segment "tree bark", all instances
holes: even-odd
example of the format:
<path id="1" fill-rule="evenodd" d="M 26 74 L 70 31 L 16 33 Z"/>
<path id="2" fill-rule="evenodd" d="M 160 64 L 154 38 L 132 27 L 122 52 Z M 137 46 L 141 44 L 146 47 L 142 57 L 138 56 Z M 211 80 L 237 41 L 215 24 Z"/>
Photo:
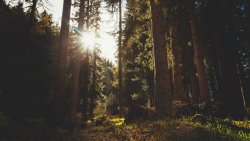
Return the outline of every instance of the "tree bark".
<path id="1" fill-rule="evenodd" d="M 193 54 L 191 49 L 187 48 L 187 54 L 188 68 L 188 72 L 190 77 L 191 91 L 191 98 L 193 103 L 198 104 L 199 102 L 199 86 L 198 79 L 196 75 L 196 71 L 195 67 Z"/>
<path id="2" fill-rule="evenodd" d="M 97 63 L 96 65 L 97 62 L 96 53 L 94 49 L 93 54 L 93 66 L 92 79 L 92 83 L 90 93 L 90 104 L 89 117 L 92 118 L 94 117 L 93 111 L 94 111 L 95 104 L 96 94 L 96 83 L 97 85 L 96 81 L 97 77 L 96 78 L 97 65 L 96 67 Z"/>
<path id="3" fill-rule="evenodd" d="M 86 0 L 80 0 L 80 4 L 79 15 L 78 24 L 78 28 L 82 33 L 83 31 L 84 21 L 85 15 L 86 17 L 85 12 L 85 4 Z"/>
<path id="4" fill-rule="evenodd" d="M 90 14 L 89 16 L 90 10 L 90 0 L 87 0 L 86 14 L 86 19 L 87 17 L 86 22 L 86 27 L 88 31 L 89 29 L 89 24 Z"/>
<path id="5" fill-rule="evenodd" d="M 162 1 L 160 0 L 150 0 L 151 11 L 152 17 L 152 26 L 153 38 L 153 42 L 154 48 L 153 46 L 154 60 L 154 88 L 155 100 L 156 112 L 160 117 L 171 116 L 172 114 L 172 95 L 170 92 L 170 86 L 169 74 L 167 58 L 167 53 L 165 35 L 165 26 L 163 22 Z"/>
<path id="6" fill-rule="evenodd" d="M 123 75 L 121 74 L 123 73 L 122 70 L 122 42 L 121 44 L 122 40 L 122 9 L 121 4 L 122 6 L 122 2 L 123 1 L 119 0 L 119 36 L 118 43 L 119 41 L 118 57 L 118 86 L 119 98 L 120 108 L 122 107 L 123 101 L 123 86 L 122 81 L 123 83 L 122 79 Z"/>
<path id="7" fill-rule="evenodd" d="M 71 103 L 71 108 L 70 115 L 71 121 L 74 121 L 76 119 L 78 103 L 79 89 L 79 82 L 80 78 L 79 80 L 80 70 L 80 65 L 81 55 L 80 50 L 76 50 L 75 54 L 74 52 L 73 64 L 72 81 L 72 86 Z"/>
<path id="8" fill-rule="evenodd" d="M 185 100 L 184 91 L 183 76 L 182 77 L 183 66 L 181 57 L 182 55 L 182 50 L 180 44 L 181 41 L 179 40 L 180 36 L 178 36 L 179 32 L 179 26 L 181 26 L 177 23 L 174 28 L 175 28 L 172 35 L 173 35 L 173 44 L 172 49 L 174 61 L 173 68 L 174 66 L 174 80 L 173 78 L 174 84 L 174 100 L 176 101 L 180 101 L 184 102 Z"/>
<path id="9" fill-rule="evenodd" d="M 79 85 L 80 77 L 79 79 L 80 74 L 81 56 L 81 51 L 80 49 L 81 43 L 77 43 L 79 44 L 77 45 L 73 56 L 73 64 L 72 81 L 72 87 L 71 104 L 71 108 L 70 115 L 71 121 L 74 121 L 76 119 L 78 103 L 79 91 Z M 84 18 L 85 4 L 85 0 L 81 0 L 80 3 L 79 16 L 78 25 L 78 29 L 79 29 L 81 33 L 84 25 Z M 79 38 L 81 38 L 80 36 Z"/>
<path id="10" fill-rule="evenodd" d="M 85 121 L 88 119 L 89 102 L 89 54 L 88 49 L 85 54 L 86 54 L 85 59 L 84 57 L 83 65 L 81 65 L 85 68 L 82 68 L 83 72 L 82 73 L 82 87 L 81 85 L 82 89 L 82 98 L 83 102 L 82 107 L 82 120 Z"/>
<path id="11" fill-rule="evenodd" d="M 190 18 L 190 22 L 192 37 L 194 48 L 195 60 L 197 68 L 198 79 L 200 90 L 200 101 L 201 103 L 206 102 L 210 102 L 210 100 L 208 90 L 208 81 L 204 64 L 204 61 L 202 53 L 202 45 L 199 31 L 195 15 L 195 9 L 194 2 L 193 0 L 189 0 L 188 2 L 189 14 Z"/>
<path id="12" fill-rule="evenodd" d="M 65 80 L 67 59 L 67 55 L 69 40 L 69 26 L 70 16 L 71 4 L 71 0 L 64 0 L 63 10 L 61 24 L 60 36 L 59 41 L 59 45 L 58 50 L 59 50 L 56 74 L 56 84 L 55 88 L 54 105 L 54 112 L 53 110 L 54 117 L 55 119 L 53 120 L 59 121 L 64 118 L 65 114 L 65 104 L 66 100 L 65 89 Z"/>

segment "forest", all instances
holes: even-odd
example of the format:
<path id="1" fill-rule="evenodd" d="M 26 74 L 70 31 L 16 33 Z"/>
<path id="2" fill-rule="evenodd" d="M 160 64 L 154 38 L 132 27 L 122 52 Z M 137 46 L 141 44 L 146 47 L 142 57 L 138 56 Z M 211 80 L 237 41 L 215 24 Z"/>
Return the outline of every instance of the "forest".
<path id="1" fill-rule="evenodd" d="M 250 0 L 62 0 L 58 3 L 63 4 L 60 21 L 57 23 L 50 11 L 53 7 L 52 0 L 0 0 L 0 141 L 250 141 Z M 112 46 L 99 41 L 111 42 L 103 34 L 101 28 L 109 25 L 102 20 L 105 14 L 111 15 L 110 21 L 115 22 L 112 33 L 105 33 L 115 39 L 115 49 L 114 60 L 108 59 L 102 52 L 111 52 L 107 46 Z"/>

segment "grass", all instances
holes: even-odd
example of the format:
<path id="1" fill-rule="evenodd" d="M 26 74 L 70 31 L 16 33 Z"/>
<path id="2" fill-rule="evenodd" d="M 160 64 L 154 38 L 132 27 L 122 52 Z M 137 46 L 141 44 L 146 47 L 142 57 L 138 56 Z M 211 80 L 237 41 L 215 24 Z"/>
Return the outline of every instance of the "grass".
<path id="1" fill-rule="evenodd" d="M 93 123 L 83 129 L 69 129 L 61 127 L 52 127 L 48 125 L 45 121 L 41 119 L 33 120 L 29 120 L 24 124 L 15 125 L 9 123 L 5 124 L 8 120 L 2 122 L 0 133 L 0 140 L 3 141 L 106 141 L 174 141 L 250 141 L 250 132 L 249 121 L 236 121 L 228 119 L 207 118 L 205 122 L 193 121 L 193 117 L 187 117 L 179 119 L 171 119 L 148 121 L 144 121 L 140 120 L 136 122 L 128 124 L 124 123 L 124 118 L 119 118 L 112 116 L 106 116 L 106 121 L 98 127 Z M 94 120 L 98 121 L 96 120 L 103 117 L 99 117 Z"/>
<path id="2" fill-rule="evenodd" d="M 119 122 L 117 118 L 110 120 L 114 123 L 103 126 L 97 127 L 87 127 L 83 133 L 84 136 L 90 140 L 121 140 L 121 141 L 125 140 L 138 141 L 142 140 L 155 141 L 200 141 L 250 141 L 250 133 L 244 130 L 240 130 L 243 128 L 234 128 L 237 127 L 243 127 L 250 130 L 249 125 L 249 121 L 235 121 L 226 119 L 224 120 L 213 118 L 208 118 L 206 123 L 198 122 L 200 121 L 193 122 L 191 117 L 188 117 L 180 119 L 169 119 L 153 121 L 138 121 L 134 123 L 129 124 L 125 124 L 125 123 L 120 126 L 115 126 L 115 122 Z M 98 133 L 98 138 L 88 138 L 92 134 L 90 133 L 94 133 L 97 137 L 96 133 Z"/>
<path id="3" fill-rule="evenodd" d="M 229 119 L 225 119 L 211 118 L 207 120 L 209 121 L 204 124 L 203 124 L 200 122 L 192 122 L 190 117 L 188 118 L 183 118 L 180 122 L 186 125 L 201 128 L 205 130 L 212 136 L 217 137 L 215 136 L 220 137 L 221 140 L 244 141 L 249 141 L 250 139 L 250 121 L 234 121 Z"/>
<path id="4" fill-rule="evenodd" d="M 110 118 L 112 119 L 108 119 L 108 122 L 116 126 L 120 126 L 124 124 L 125 118 Z"/>

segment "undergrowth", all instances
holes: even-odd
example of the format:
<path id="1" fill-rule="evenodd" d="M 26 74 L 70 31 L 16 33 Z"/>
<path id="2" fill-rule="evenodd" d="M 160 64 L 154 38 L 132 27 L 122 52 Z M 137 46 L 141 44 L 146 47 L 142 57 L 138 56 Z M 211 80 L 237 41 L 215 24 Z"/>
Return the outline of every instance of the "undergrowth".
<path id="1" fill-rule="evenodd" d="M 228 119 L 219 119 L 211 117 L 206 117 L 205 122 L 197 120 L 193 121 L 194 117 L 187 117 L 179 119 L 167 119 L 161 120 L 147 121 L 139 120 L 133 123 L 128 124 L 124 123 L 124 118 L 111 117 L 107 117 L 106 121 L 101 120 L 103 124 L 97 126 L 94 122 L 86 127 L 82 129 L 78 128 L 71 129 L 63 127 L 54 127 L 49 125 L 45 120 L 41 119 L 31 119 L 22 124 L 16 124 L 12 123 L 6 118 L 2 117 L 0 123 L 0 140 L 3 141 L 106 141 L 168 141 L 250 141 L 250 126 L 249 128 L 250 121 L 236 121 Z"/>
<path id="2" fill-rule="evenodd" d="M 179 121 L 182 123 L 186 125 L 202 128 L 210 133 L 211 136 L 218 136 L 222 139 L 221 140 L 240 141 L 249 141 L 250 139 L 250 121 L 236 121 L 229 119 L 220 119 L 212 117 L 208 118 L 206 122 L 207 123 L 196 122 L 192 122 L 192 117 L 187 117 L 189 118 L 183 118 Z"/>

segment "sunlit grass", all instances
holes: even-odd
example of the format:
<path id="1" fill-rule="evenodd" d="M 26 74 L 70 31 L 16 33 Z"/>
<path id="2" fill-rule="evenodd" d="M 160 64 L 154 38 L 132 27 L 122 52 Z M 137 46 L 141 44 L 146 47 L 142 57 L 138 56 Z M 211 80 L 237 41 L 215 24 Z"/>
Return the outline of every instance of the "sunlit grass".
<path id="1" fill-rule="evenodd" d="M 120 126 L 124 124 L 125 118 L 114 118 L 107 120 L 112 124 L 116 126 Z"/>
<path id="2" fill-rule="evenodd" d="M 247 127 L 247 121 L 235 121 L 227 119 L 222 120 L 222 119 L 211 118 L 207 117 L 207 122 L 203 123 L 196 121 L 192 121 L 192 117 L 187 117 L 180 119 L 170 119 L 147 121 L 139 120 L 135 122 L 131 123 L 124 123 L 125 118 L 116 117 L 112 116 L 106 116 L 107 123 L 100 126 L 90 126 L 86 129 L 84 129 L 84 136 L 89 137 L 93 140 L 102 140 L 106 139 L 115 140 L 150 140 L 159 141 L 163 140 L 186 141 L 219 141 L 223 140 L 238 141 L 249 141 L 249 133 L 245 132 L 244 130 L 240 130 L 232 128 L 225 123 L 229 122 L 242 127 Z M 94 135 L 96 138 L 92 139 Z"/>
<path id="3" fill-rule="evenodd" d="M 110 119 L 109 121 L 114 122 L 119 122 L 123 121 L 124 123 L 125 118 L 112 118 L 114 119 Z"/>
<path id="4" fill-rule="evenodd" d="M 213 118 L 212 122 L 211 120 L 210 122 L 208 118 L 208 122 L 205 124 L 203 124 L 199 122 L 193 122 L 192 123 L 191 118 L 183 118 L 180 122 L 187 125 L 203 128 L 205 129 L 212 134 L 226 137 L 230 139 L 231 140 L 245 141 L 249 141 L 250 139 L 250 133 L 245 131 L 233 129 L 233 128 L 228 126 L 227 124 L 231 124 L 236 126 L 237 127 L 242 127 L 250 130 L 249 121 L 236 121 L 228 119 L 219 119 Z"/>
<path id="5" fill-rule="evenodd" d="M 232 121 L 233 124 L 237 126 L 250 129 L 250 120 L 246 121 Z M 249 134 L 250 134 L 250 133 L 249 132 Z"/>

